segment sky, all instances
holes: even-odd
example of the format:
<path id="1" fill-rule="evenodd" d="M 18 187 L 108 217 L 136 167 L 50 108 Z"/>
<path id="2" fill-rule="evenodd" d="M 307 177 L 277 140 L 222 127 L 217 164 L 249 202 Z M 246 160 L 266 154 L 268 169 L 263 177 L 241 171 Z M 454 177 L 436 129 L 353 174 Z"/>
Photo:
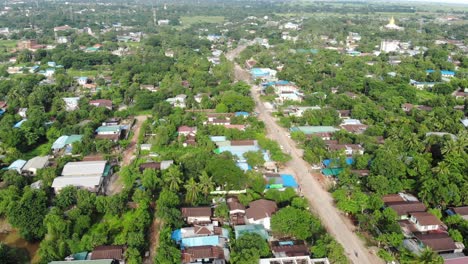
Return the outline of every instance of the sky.
<path id="1" fill-rule="evenodd" d="M 398 3 L 398 2 L 402 3 L 407 2 L 416 2 L 425 3 L 423 2 L 430 3 L 447 3 L 464 4 L 468 5 L 468 0 L 392 0 L 384 2 L 393 2 Z M 378 2 L 382 2 L 382 0 L 369 0 L 367 1 L 374 2 L 372 1 Z"/>

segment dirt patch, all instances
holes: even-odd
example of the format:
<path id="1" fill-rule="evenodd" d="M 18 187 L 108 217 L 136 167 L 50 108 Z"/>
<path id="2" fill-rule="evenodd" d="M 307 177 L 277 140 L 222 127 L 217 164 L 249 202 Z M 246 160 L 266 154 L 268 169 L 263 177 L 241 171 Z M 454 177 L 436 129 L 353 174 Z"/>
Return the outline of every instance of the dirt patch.
<path id="1" fill-rule="evenodd" d="M 155 216 L 153 221 L 150 227 L 149 238 L 150 243 L 149 248 L 149 256 L 144 258 L 143 264 L 152 264 L 158 247 L 159 245 L 159 235 L 162 224 L 161 220 Z"/>

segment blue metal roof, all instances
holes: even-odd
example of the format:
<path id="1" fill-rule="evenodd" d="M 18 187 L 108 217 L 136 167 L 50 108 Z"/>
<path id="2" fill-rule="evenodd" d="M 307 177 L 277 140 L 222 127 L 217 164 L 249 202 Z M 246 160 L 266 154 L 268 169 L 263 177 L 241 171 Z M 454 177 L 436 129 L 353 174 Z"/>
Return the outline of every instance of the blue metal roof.
<path id="1" fill-rule="evenodd" d="M 178 243 L 182 240 L 182 236 L 181 229 L 176 229 L 178 230 L 174 230 L 171 235 L 171 239 L 172 239 Z"/>
<path id="2" fill-rule="evenodd" d="M 328 168 L 331 165 L 332 161 L 339 162 L 336 160 L 326 159 L 323 161 L 323 165 Z M 347 157 L 346 159 L 346 163 L 347 165 L 351 165 L 355 162 L 354 161 L 352 157 Z"/>
<path id="3" fill-rule="evenodd" d="M 443 75 L 455 75 L 455 72 L 453 71 L 446 70 L 442 70 L 441 73 Z"/>
<path id="4" fill-rule="evenodd" d="M 181 243 L 181 248 L 187 247 L 204 246 L 217 246 L 219 243 L 219 237 L 217 236 L 206 236 L 202 237 L 196 237 L 186 238 L 182 238 Z"/>
<path id="5" fill-rule="evenodd" d="M 235 112 L 235 116 L 249 116 L 249 113 L 244 111 L 238 111 L 240 112 Z"/>
<path id="6" fill-rule="evenodd" d="M 283 183 L 284 187 L 288 187 L 297 188 L 298 186 L 298 185 L 293 176 L 288 174 L 281 174 L 281 176 Z"/>

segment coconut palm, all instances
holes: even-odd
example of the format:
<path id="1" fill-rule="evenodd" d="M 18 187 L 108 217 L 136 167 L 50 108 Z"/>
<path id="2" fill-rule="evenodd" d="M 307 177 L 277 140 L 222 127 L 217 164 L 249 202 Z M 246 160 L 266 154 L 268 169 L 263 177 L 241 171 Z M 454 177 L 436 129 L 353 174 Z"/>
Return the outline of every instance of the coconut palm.
<path id="1" fill-rule="evenodd" d="M 214 184 L 212 179 L 204 170 L 199 178 L 200 182 L 199 184 L 200 190 L 205 196 L 205 199 L 209 194 L 214 188 Z"/>
<path id="2" fill-rule="evenodd" d="M 177 191 L 180 189 L 180 185 L 183 181 L 182 180 L 182 174 L 179 169 L 179 168 L 175 166 L 170 166 L 164 174 L 163 179 L 165 183 L 169 185 L 169 189 L 172 191 Z"/>
<path id="3" fill-rule="evenodd" d="M 198 195 L 200 190 L 200 187 L 197 182 L 195 182 L 194 178 L 190 178 L 186 183 L 184 186 L 184 187 L 186 190 L 186 194 L 185 199 L 186 203 L 192 204 L 198 199 Z"/>
<path id="4" fill-rule="evenodd" d="M 433 251 L 428 248 L 426 248 L 416 259 L 411 262 L 411 263 L 418 264 L 443 264 L 444 262 L 443 258 L 439 255 Z"/>

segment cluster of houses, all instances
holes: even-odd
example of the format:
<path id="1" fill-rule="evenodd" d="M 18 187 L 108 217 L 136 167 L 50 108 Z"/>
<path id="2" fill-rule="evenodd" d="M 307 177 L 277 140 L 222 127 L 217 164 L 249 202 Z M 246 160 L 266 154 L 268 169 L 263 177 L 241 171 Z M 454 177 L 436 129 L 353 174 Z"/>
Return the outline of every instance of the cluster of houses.
<path id="1" fill-rule="evenodd" d="M 446 263 L 468 263 L 468 257 L 463 254 L 464 247 L 463 243 L 454 241 L 449 234 L 447 226 L 438 218 L 434 215 L 428 212 L 425 205 L 412 195 L 404 193 L 385 195 L 383 199 L 385 206 L 392 209 L 397 214 L 400 227 L 405 238 L 403 244 L 405 248 L 418 255 L 427 247 L 444 257 Z M 447 215 L 452 215 L 459 214 L 463 219 L 468 219 L 468 206 L 463 207 L 455 207 L 447 210 Z"/>
<path id="2" fill-rule="evenodd" d="M 213 207 L 187 207 L 181 208 L 182 216 L 187 226 L 173 231 L 172 234 L 172 239 L 180 246 L 182 258 L 182 263 L 213 263 L 220 264 L 228 262 L 230 258 L 230 253 L 228 245 L 231 239 L 229 231 L 222 226 L 229 225 L 233 228 L 234 238 L 238 239 L 246 234 L 257 234 L 269 243 L 272 254 L 275 258 L 261 259 L 259 263 L 318 263 L 329 264 L 328 259 L 310 259 L 310 251 L 305 241 L 292 239 L 282 240 L 276 239 L 270 235 L 271 229 L 271 225 L 270 221 L 272 216 L 278 209 L 277 204 L 273 201 L 262 199 L 250 202 L 247 206 L 242 205 L 235 196 L 231 196 L 220 202 L 226 202 L 229 210 L 229 219 L 213 216 Z"/>

